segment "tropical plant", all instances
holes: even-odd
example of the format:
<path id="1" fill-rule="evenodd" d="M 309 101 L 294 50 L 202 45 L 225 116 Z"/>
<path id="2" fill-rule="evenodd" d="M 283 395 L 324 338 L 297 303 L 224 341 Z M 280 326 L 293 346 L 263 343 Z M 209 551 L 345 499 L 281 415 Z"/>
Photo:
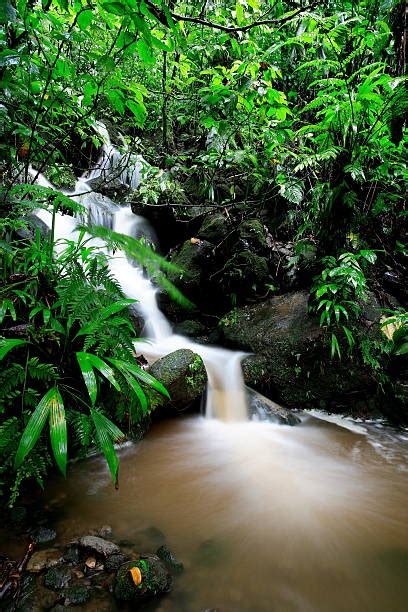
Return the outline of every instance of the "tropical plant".
<path id="1" fill-rule="evenodd" d="M 377 255 L 371 250 L 361 250 L 357 253 L 344 253 L 337 258 L 330 256 L 323 259 L 321 263 L 325 266 L 320 275 L 315 278 L 314 284 L 311 289 L 311 298 L 310 311 L 320 313 L 320 326 L 328 328 L 331 333 L 331 358 L 337 354 L 341 359 L 341 350 L 338 335 L 341 331 L 347 341 L 350 352 L 356 344 L 352 329 L 353 322 L 357 320 L 362 311 L 362 303 L 367 300 L 368 287 L 362 264 L 364 262 L 374 263 Z"/>

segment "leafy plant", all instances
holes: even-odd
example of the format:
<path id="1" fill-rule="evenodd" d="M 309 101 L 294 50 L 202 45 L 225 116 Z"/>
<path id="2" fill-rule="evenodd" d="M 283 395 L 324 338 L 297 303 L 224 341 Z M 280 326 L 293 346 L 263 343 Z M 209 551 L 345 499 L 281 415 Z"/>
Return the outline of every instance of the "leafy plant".
<path id="1" fill-rule="evenodd" d="M 367 299 L 368 288 L 366 279 L 361 262 L 375 263 L 376 254 L 369 250 L 361 250 L 357 253 L 342 253 L 337 259 L 331 256 L 323 259 L 321 263 L 325 266 L 319 276 L 315 278 L 314 284 L 311 289 L 311 302 L 310 311 L 320 313 L 320 326 L 328 328 L 331 333 L 331 357 L 337 356 L 341 359 L 341 350 L 338 335 L 340 331 L 346 339 L 351 352 L 355 344 L 355 340 L 352 329 L 353 322 L 357 320 L 361 312 L 361 303 Z"/>

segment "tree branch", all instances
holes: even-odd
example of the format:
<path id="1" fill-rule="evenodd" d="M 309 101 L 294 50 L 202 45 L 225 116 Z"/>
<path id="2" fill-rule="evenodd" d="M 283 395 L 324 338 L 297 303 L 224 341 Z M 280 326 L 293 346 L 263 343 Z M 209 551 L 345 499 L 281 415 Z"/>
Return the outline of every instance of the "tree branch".
<path id="1" fill-rule="evenodd" d="M 256 27 L 267 25 L 282 25 L 289 21 L 303 12 L 315 8 L 319 3 L 315 2 L 311 4 L 292 12 L 291 14 L 279 19 L 262 19 L 243 26 L 227 26 L 219 24 L 197 17 L 191 17 L 169 12 L 172 19 L 177 22 L 184 21 L 223 31 L 229 33 L 246 32 Z M 151 2 L 149 0 L 145 0 L 145 3 L 149 10 L 156 19 L 165 26 L 169 27 L 168 19 L 164 11 L 161 10 Z"/>

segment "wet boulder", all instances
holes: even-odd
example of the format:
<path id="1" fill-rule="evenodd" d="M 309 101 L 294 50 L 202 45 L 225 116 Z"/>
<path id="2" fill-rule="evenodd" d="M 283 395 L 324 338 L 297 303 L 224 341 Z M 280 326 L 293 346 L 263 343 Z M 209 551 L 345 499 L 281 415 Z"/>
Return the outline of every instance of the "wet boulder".
<path id="1" fill-rule="evenodd" d="M 374 396 L 376 386 L 368 369 L 357 360 L 332 361 L 330 357 L 326 332 L 319 326 L 319 320 L 308 313 L 308 293 L 303 290 L 274 297 L 266 301 L 236 309 L 224 317 L 219 323 L 224 343 L 232 347 L 254 353 L 256 357 L 252 364 L 258 371 L 258 380 L 256 386 L 266 393 L 270 393 L 285 405 L 296 408 L 307 405 L 318 406 L 335 410 L 352 404 L 356 398 L 368 398 Z"/>
<path id="2" fill-rule="evenodd" d="M 117 572 L 114 587 L 114 595 L 119 601 L 136 602 L 141 599 L 154 596 L 159 596 L 170 591 L 172 583 L 171 575 L 164 564 L 157 555 L 150 554 L 148 555 L 142 555 L 139 560 L 126 563 L 121 566 Z"/>
<path id="3" fill-rule="evenodd" d="M 174 329 L 174 332 L 180 335 L 189 337 L 198 338 L 206 335 L 208 331 L 205 325 L 198 321 L 189 319 L 181 322 L 176 325 Z"/>
<path id="4" fill-rule="evenodd" d="M 170 259 L 171 263 L 177 267 L 178 271 L 169 273 L 169 279 L 189 297 L 193 299 L 201 294 L 202 284 L 208 274 L 208 270 L 211 266 L 211 262 L 213 258 L 212 251 L 212 245 L 206 241 L 201 240 L 197 238 L 192 238 L 183 243 L 177 250 L 172 253 Z"/>
<path id="5" fill-rule="evenodd" d="M 124 184 L 122 180 L 118 177 L 112 176 L 106 176 L 101 176 L 91 179 L 88 182 L 90 189 L 103 195 L 114 201 L 123 202 L 130 191 L 128 186 Z"/>
<path id="6" fill-rule="evenodd" d="M 149 373 L 165 386 L 169 393 L 171 398 L 170 402 L 164 399 L 162 403 L 167 403 L 169 406 L 177 411 L 181 411 L 187 408 L 196 400 L 200 398 L 206 386 L 207 380 L 206 370 L 203 362 L 200 356 L 188 349 L 179 349 L 160 359 L 153 364 L 149 369 Z"/>
<path id="7" fill-rule="evenodd" d="M 80 538 L 77 543 L 79 547 L 100 555 L 106 558 L 111 555 L 120 553 L 120 549 L 118 545 L 112 542 L 97 536 L 88 535 Z"/>
<path id="8" fill-rule="evenodd" d="M 211 215 L 207 215 L 204 219 L 200 228 L 197 234 L 198 237 L 211 243 L 214 245 L 220 244 L 227 236 L 231 229 L 231 223 L 220 213 L 216 213 Z"/>
<path id="9" fill-rule="evenodd" d="M 258 255 L 248 250 L 246 250 L 235 254 L 228 260 L 222 270 L 223 285 L 227 285 L 230 290 L 242 296 L 247 295 L 262 289 L 269 276 L 268 262 L 266 258 Z"/>
<path id="10" fill-rule="evenodd" d="M 58 565 L 62 560 L 62 552 L 55 548 L 40 550 L 35 552 L 30 559 L 27 566 L 27 571 L 34 573 L 39 573 L 44 570 Z"/>
<path id="11" fill-rule="evenodd" d="M 274 422 L 281 425 L 293 426 L 301 423 L 301 419 L 290 410 L 281 406 L 258 392 L 248 387 L 246 389 L 250 415 L 255 420 Z"/>
<path id="12" fill-rule="evenodd" d="M 55 567 L 48 570 L 44 577 L 44 586 L 49 589 L 59 591 L 64 588 L 68 584 L 71 579 L 71 569 L 64 567 Z"/>

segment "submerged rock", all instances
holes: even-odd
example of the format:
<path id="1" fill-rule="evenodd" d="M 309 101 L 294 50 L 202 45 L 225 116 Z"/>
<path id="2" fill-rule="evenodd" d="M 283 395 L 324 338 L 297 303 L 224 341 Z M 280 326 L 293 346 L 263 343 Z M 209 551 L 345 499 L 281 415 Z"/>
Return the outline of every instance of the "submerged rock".
<path id="1" fill-rule="evenodd" d="M 139 560 L 126 563 L 120 567 L 117 573 L 114 588 L 114 594 L 116 598 L 122 601 L 136 601 L 146 597 L 157 596 L 166 593 L 171 589 L 172 579 L 170 574 L 164 564 L 157 555 L 142 555 Z M 139 569 L 140 582 L 134 580 L 132 569 Z"/>
<path id="2" fill-rule="evenodd" d="M 251 388 L 247 387 L 246 390 L 248 400 L 250 415 L 260 420 L 266 420 L 285 425 L 293 426 L 301 423 L 301 419 L 292 412 L 269 399 Z"/>
<path id="3" fill-rule="evenodd" d="M 88 535 L 90 536 L 84 536 L 79 539 L 77 543 L 81 548 L 84 548 L 106 557 L 111 555 L 120 553 L 120 549 L 119 546 L 112 542 L 106 540 L 100 537 L 94 536 Z"/>
<path id="4" fill-rule="evenodd" d="M 179 349 L 160 359 L 153 364 L 149 369 L 149 373 L 162 383 L 167 388 L 172 401 L 168 403 L 171 407 L 178 411 L 184 410 L 193 402 L 201 396 L 205 388 L 207 380 L 207 376 L 204 364 L 200 356 L 188 349 Z"/>
<path id="5" fill-rule="evenodd" d="M 176 557 L 172 552 L 167 545 L 162 545 L 156 552 L 157 556 L 162 560 L 170 571 L 177 574 L 182 572 L 184 569 L 184 565 Z"/>

